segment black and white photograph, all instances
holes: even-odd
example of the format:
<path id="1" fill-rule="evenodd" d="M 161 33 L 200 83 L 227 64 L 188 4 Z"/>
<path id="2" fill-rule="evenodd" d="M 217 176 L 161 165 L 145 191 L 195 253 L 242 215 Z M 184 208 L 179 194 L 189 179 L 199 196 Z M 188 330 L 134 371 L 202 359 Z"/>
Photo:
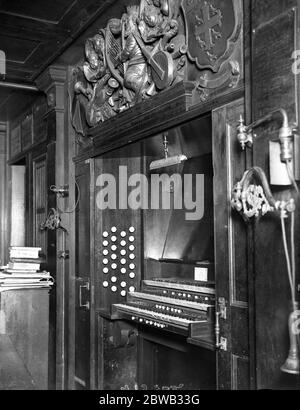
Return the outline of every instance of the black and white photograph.
<path id="1" fill-rule="evenodd" d="M 200 406 L 205 391 L 300 391 L 300 0 L 0 0 L 0 391 L 86 391 L 96 409 L 105 406 L 169 405 Z"/>

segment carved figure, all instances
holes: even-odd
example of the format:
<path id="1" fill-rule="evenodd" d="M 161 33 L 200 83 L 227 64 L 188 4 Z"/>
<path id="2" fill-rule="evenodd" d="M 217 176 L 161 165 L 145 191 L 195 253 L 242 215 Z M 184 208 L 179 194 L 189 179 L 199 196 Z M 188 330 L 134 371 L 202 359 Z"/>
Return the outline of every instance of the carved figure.
<path id="1" fill-rule="evenodd" d="M 139 8 L 135 6 L 127 7 L 127 14 L 123 16 L 124 26 L 124 35 L 125 41 L 124 48 L 119 56 L 120 62 L 127 63 L 124 80 L 124 85 L 129 92 L 127 92 L 127 99 L 133 104 L 142 99 L 151 81 L 148 70 L 147 64 L 141 45 L 138 41 L 137 25 L 139 16 Z"/>
<path id="2" fill-rule="evenodd" d="M 100 122 L 105 120 L 115 115 L 119 109 L 119 101 L 122 95 L 120 89 L 120 82 L 115 79 L 108 67 L 107 60 L 105 31 L 104 30 L 92 38 L 90 38 L 86 41 L 85 50 L 86 60 L 81 68 L 77 69 L 76 81 L 74 86 L 74 90 L 77 97 L 72 107 L 73 115 L 73 124 L 75 128 L 80 134 L 85 135 L 86 128 L 85 123 L 89 126 L 93 126 Z M 86 99 L 81 99 L 83 95 Z"/>

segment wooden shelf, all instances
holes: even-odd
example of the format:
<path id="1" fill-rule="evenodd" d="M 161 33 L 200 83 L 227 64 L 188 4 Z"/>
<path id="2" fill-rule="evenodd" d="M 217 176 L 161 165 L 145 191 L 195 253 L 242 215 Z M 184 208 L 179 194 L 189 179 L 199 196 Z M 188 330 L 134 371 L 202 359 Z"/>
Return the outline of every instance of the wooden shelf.
<path id="1" fill-rule="evenodd" d="M 90 145 L 85 149 L 75 158 L 75 162 L 79 162 L 92 157 L 98 156 L 114 149 L 122 147 L 173 127 L 177 125 L 178 116 L 188 112 L 192 104 L 192 97 L 195 86 L 194 82 L 180 82 L 169 89 L 151 98 L 140 103 L 129 109 L 90 129 L 88 135 L 90 139 Z"/>
<path id="2" fill-rule="evenodd" d="M 193 97 L 195 86 L 194 82 L 185 81 L 177 84 L 147 100 L 146 100 L 98 125 L 90 129 L 88 135 L 86 148 L 82 148 L 78 154 L 73 160 L 76 164 L 82 162 L 90 158 L 94 158 L 108 152 L 125 146 L 173 128 L 183 123 L 198 117 L 207 113 L 219 106 L 224 105 L 233 99 L 238 99 L 244 97 L 244 87 L 240 87 L 228 94 L 222 95 L 203 103 L 194 105 Z"/>

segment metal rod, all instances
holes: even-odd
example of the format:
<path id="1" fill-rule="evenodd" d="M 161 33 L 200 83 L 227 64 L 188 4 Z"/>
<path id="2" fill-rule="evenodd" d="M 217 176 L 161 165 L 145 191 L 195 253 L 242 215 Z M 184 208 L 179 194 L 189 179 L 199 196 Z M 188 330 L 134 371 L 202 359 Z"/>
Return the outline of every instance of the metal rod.
<path id="1" fill-rule="evenodd" d="M 247 126 L 246 127 L 246 132 L 248 132 L 261 125 L 267 121 L 272 119 L 274 115 L 275 114 L 279 113 L 282 115 L 283 119 L 283 127 L 288 127 L 288 125 L 289 125 L 287 112 L 283 109 L 278 109 L 271 112 L 265 116 L 261 118 Z"/>
<path id="2" fill-rule="evenodd" d="M 32 85 L 21 84 L 12 82 L 0 81 L 0 87 L 12 88 L 17 89 L 29 91 L 35 92 L 39 92 L 40 91 L 36 86 Z"/>

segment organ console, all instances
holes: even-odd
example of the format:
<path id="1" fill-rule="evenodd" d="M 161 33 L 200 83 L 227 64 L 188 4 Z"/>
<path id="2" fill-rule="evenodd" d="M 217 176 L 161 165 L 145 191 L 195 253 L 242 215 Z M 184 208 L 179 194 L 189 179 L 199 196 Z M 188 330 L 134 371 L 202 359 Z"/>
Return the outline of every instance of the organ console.
<path id="1" fill-rule="evenodd" d="M 215 287 L 213 282 L 205 282 L 187 281 L 175 279 L 155 279 L 143 281 L 141 292 L 130 292 L 128 296 L 127 303 L 115 304 L 114 308 L 119 318 L 141 325 L 155 328 L 164 331 L 178 334 L 187 338 L 202 337 L 206 339 L 210 337 L 212 344 L 213 340 L 215 301 Z"/>

